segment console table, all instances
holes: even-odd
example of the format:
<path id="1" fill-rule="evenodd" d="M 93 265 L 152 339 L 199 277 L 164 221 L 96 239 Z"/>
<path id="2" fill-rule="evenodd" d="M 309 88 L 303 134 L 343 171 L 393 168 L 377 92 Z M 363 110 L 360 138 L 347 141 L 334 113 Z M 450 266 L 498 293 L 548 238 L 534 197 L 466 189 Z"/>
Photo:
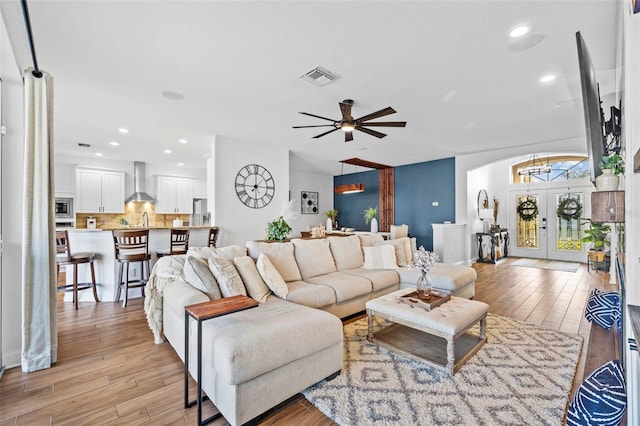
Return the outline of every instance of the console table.
<path id="1" fill-rule="evenodd" d="M 478 262 L 492 263 L 495 264 L 499 260 L 508 257 L 508 246 L 509 238 L 508 231 L 502 230 L 499 232 L 482 232 L 476 233 L 478 240 Z M 486 237 L 490 240 L 490 248 L 489 253 L 484 254 L 483 246 L 483 242 Z"/>
<path id="2" fill-rule="evenodd" d="M 220 417 L 222 413 L 217 413 L 205 420 L 202 420 L 202 322 L 214 318 L 256 307 L 260 304 L 258 302 L 246 296 L 239 295 L 187 306 L 185 306 L 185 332 L 184 369 L 184 405 L 185 409 L 197 404 L 197 424 L 202 425 L 210 422 Z M 189 401 L 188 388 L 189 364 L 189 328 L 190 318 L 193 318 L 197 323 L 197 397 L 195 401 Z"/>

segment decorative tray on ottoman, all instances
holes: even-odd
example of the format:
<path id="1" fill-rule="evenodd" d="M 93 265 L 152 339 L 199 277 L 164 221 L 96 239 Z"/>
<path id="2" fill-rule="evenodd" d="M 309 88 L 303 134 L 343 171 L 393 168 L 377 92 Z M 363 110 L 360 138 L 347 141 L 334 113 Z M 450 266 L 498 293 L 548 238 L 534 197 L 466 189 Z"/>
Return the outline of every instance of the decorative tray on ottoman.
<path id="1" fill-rule="evenodd" d="M 430 295 L 426 296 L 418 297 L 417 290 L 407 294 L 399 297 L 399 302 L 407 304 L 413 307 L 420 308 L 429 311 L 446 302 L 450 300 L 450 295 L 446 293 L 436 291 L 432 291 Z"/>

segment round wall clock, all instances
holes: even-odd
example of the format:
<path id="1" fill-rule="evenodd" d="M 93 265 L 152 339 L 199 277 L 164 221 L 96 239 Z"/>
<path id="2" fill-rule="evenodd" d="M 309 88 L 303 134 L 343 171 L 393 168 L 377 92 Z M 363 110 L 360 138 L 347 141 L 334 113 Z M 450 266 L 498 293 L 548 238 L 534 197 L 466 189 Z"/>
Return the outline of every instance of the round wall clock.
<path id="1" fill-rule="evenodd" d="M 250 164 L 241 168 L 236 176 L 235 183 L 235 189 L 238 197 L 242 203 L 251 208 L 262 208 L 269 204 L 273 198 L 275 193 L 275 185 L 274 180 L 269 171 L 262 166 L 255 164 Z"/>

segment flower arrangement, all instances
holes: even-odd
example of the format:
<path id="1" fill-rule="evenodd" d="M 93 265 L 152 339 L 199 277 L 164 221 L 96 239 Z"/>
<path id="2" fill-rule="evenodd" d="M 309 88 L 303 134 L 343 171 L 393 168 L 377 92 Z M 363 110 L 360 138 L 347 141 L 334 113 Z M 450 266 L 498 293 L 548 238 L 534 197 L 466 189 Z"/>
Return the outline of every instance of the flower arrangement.
<path id="1" fill-rule="evenodd" d="M 419 268 L 424 275 L 431 270 L 436 262 L 439 260 L 439 256 L 434 252 L 426 251 L 423 246 L 420 246 L 414 256 L 415 263 L 415 267 Z"/>

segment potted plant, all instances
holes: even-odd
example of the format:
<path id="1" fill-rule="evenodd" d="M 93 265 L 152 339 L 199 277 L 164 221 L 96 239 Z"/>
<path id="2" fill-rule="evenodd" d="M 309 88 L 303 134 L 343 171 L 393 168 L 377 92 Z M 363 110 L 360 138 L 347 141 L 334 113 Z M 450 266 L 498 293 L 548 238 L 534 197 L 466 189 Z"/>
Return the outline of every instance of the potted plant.
<path id="1" fill-rule="evenodd" d="M 286 239 L 291 231 L 291 227 L 287 223 L 282 215 L 279 218 L 268 224 L 267 233 L 267 241 L 278 241 L 282 242 Z"/>
<path id="2" fill-rule="evenodd" d="M 338 229 L 337 219 L 338 211 L 334 209 L 332 209 L 325 212 L 326 217 L 328 218 L 327 223 L 326 230 Z"/>
<path id="3" fill-rule="evenodd" d="M 610 225 L 604 223 L 594 222 L 589 218 L 585 218 L 583 224 L 589 224 L 589 228 L 583 230 L 584 236 L 581 242 L 591 243 L 590 251 L 588 255 L 590 260 L 598 262 L 603 262 L 605 255 L 605 247 L 611 244 L 610 243 L 607 237 L 611 229 Z"/>
<path id="4" fill-rule="evenodd" d="M 369 207 L 363 211 L 363 216 L 366 224 L 371 224 L 371 233 L 377 233 L 378 231 L 378 223 L 376 217 L 377 217 L 378 207 Z"/>
<path id="5" fill-rule="evenodd" d="M 596 178 L 596 187 L 598 191 L 608 191 L 617 190 L 619 186 L 619 175 L 623 174 L 625 169 L 624 166 L 624 160 L 619 154 L 615 153 L 607 156 L 603 156 L 602 160 L 599 162 L 598 166 L 602 172 L 602 174 Z"/>

